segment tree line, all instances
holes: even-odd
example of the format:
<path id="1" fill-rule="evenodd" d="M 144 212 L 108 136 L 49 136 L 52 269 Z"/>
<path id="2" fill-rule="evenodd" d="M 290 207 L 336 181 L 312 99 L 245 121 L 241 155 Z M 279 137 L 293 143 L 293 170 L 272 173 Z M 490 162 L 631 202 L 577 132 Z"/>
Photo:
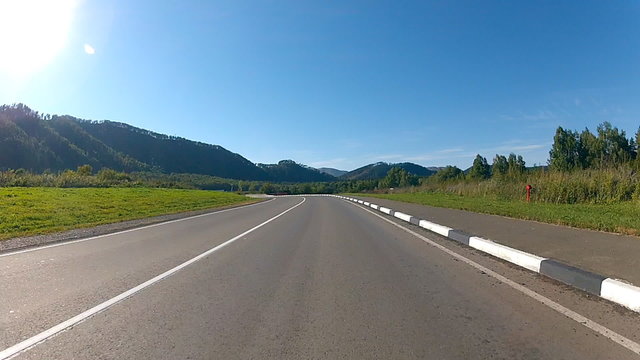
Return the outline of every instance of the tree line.
<path id="1" fill-rule="evenodd" d="M 636 133 L 634 138 L 627 138 L 625 131 L 612 126 L 609 122 L 604 122 L 597 126 L 595 135 L 587 128 L 580 132 L 565 129 L 561 127 L 557 128 L 550 153 L 549 164 L 551 169 L 561 171 L 570 171 L 578 169 L 601 169 L 614 167 L 625 164 L 638 165 L 638 144 L 640 144 L 640 128 Z"/>

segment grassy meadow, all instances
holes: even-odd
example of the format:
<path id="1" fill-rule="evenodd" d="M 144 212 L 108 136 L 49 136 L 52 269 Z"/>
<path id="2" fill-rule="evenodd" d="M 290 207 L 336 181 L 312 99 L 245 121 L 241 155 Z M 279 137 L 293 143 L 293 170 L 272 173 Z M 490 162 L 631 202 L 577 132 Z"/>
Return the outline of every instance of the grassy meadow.
<path id="1" fill-rule="evenodd" d="M 147 188 L 85 188 L 12 187 L 8 188 L 0 188 L 0 240 L 16 237 L 49 233 L 84 227 L 173 213 L 221 207 L 252 202 L 257 200 L 232 193 L 198 190 Z"/>

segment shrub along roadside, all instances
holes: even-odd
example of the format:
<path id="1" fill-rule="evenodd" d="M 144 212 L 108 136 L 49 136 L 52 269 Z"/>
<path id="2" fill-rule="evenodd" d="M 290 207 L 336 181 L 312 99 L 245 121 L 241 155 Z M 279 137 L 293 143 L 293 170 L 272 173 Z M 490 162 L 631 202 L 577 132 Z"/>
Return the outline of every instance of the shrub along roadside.
<path id="1" fill-rule="evenodd" d="M 14 187 L 12 188 L 0 188 L 0 240 L 15 237 L 49 233 L 83 227 L 89 227 L 103 224 L 187 211 L 221 207 L 231 205 L 255 202 L 256 200 L 232 193 L 197 190 L 139 188 L 24 188 Z"/>
<path id="2" fill-rule="evenodd" d="M 460 178 L 444 181 L 440 181 L 435 177 L 426 179 L 421 186 L 411 189 L 403 189 L 404 192 L 436 192 L 475 197 L 487 197 L 506 200 L 525 200 L 525 187 L 528 183 L 533 186 L 532 201 L 557 204 L 609 204 L 636 199 L 640 199 L 640 178 L 635 170 L 626 166 L 621 166 L 617 168 L 576 170 L 571 172 L 536 170 L 530 171 L 514 177 L 504 176 L 495 176 L 486 180 L 475 181 L 470 179 Z"/>

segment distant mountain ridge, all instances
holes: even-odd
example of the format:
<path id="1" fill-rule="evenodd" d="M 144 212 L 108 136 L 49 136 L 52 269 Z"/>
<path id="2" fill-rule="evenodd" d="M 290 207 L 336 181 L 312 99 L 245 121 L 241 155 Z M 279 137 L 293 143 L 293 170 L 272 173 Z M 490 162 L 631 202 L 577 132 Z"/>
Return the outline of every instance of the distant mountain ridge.
<path id="1" fill-rule="evenodd" d="M 323 168 L 317 168 L 317 170 L 323 173 L 328 174 L 335 177 L 339 177 L 349 172 L 347 171 L 333 168 L 321 167 Z"/>
<path id="2" fill-rule="evenodd" d="M 168 173 L 182 173 L 208 175 L 231 179 L 282 182 L 320 182 L 342 180 L 366 180 L 383 178 L 392 167 L 399 167 L 418 176 L 431 176 L 435 171 L 413 163 L 381 163 L 370 164 L 348 172 L 332 168 L 317 169 L 297 163 L 292 160 L 283 160 L 275 164 L 255 164 L 247 159 L 220 146 L 193 141 L 184 138 L 162 134 L 114 121 L 94 121 L 79 119 L 71 116 L 43 115 L 22 104 L 0 106 L 0 170 L 21 168 L 35 172 L 72 170 L 87 163 L 97 170 L 105 167 L 124 172 L 153 171 Z"/>
<path id="3" fill-rule="evenodd" d="M 420 165 L 408 162 L 400 163 L 393 163 L 377 162 L 379 163 L 370 164 L 351 171 L 341 176 L 340 179 L 349 180 L 368 180 L 379 179 L 385 177 L 388 171 L 394 167 L 398 167 L 403 169 L 412 174 L 419 176 L 428 176 L 432 175 L 436 172 Z"/>
<path id="4" fill-rule="evenodd" d="M 271 178 L 278 179 L 288 179 L 285 181 L 296 182 L 308 182 L 331 181 L 337 180 L 334 176 L 321 172 L 317 169 L 296 163 L 292 160 L 283 160 L 276 164 L 258 164 L 258 166 L 267 172 Z"/>
<path id="5" fill-rule="evenodd" d="M 164 135 L 122 123 L 110 121 L 91 121 L 79 119 L 69 116 L 44 116 L 22 104 L 0 106 L 0 169 L 25 169 L 36 172 L 65 170 L 88 164 L 97 170 L 106 167 L 120 171 L 159 171 L 167 173 L 184 173 L 201 174 L 241 180 L 259 180 L 279 182 L 320 181 L 332 181 L 334 177 L 288 160 L 273 164 L 255 164 L 245 158 L 218 145 L 207 144 L 173 136 Z"/>

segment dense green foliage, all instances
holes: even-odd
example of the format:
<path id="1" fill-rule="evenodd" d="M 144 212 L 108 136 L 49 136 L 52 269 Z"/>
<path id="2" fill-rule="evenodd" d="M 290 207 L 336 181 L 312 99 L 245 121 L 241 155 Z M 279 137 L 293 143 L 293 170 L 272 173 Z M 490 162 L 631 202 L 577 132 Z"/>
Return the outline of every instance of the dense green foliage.
<path id="1" fill-rule="evenodd" d="M 238 154 L 230 152 L 222 147 L 156 133 L 121 123 L 109 121 L 88 121 L 66 116 L 42 115 L 21 104 L 0 106 L 0 170 L 25 169 L 37 173 L 66 171 L 87 164 L 96 170 L 108 168 L 123 172 L 189 173 L 245 180 L 288 182 L 311 181 L 332 181 L 334 177 L 289 161 L 285 161 L 272 165 L 256 165 Z"/>
<path id="2" fill-rule="evenodd" d="M 195 189 L 210 190 L 257 192 L 265 182 L 259 181 L 246 181 L 229 179 L 197 174 L 166 174 L 155 172 L 140 172 L 126 173 L 104 168 L 95 173 L 89 165 L 79 166 L 77 171 L 70 170 L 54 173 L 34 174 L 23 169 L 0 171 L 0 187 L 60 187 L 64 188 L 77 187 L 149 187 Z"/>
<path id="3" fill-rule="evenodd" d="M 576 170 L 572 172 L 549 171 L 542 168 L 534 170 L 529 170 L 517 176 L 495 176 L 489 179 L 480 181 L 461 178 L 447 181 L 436 181 L 435 176 L 423 181 L 420 187 L 395 191 L 442 193 L 495 199 L 524 201 L 526 192 L 524 187 L 528 184 L 533 186 L 531 197 L 532 202 L 539 202 L 561 204 L 569 204 L 588 203 L 595 204 L 612 203 L 640 198 L 640 179 L 634 169 L 626 167 L 611 169 L 594 169 Z"/>
<path id="4" fill-rule="evenodd" d="M 551 169 L 561 171 L 571 171 L 577 169 L 608 168 L 633 163 L 637 157 L 637 139 L 640 135 L 640 129 L 636 135 L 636 139 L 627 139 L 625 132 L 613 126 L 608 122 L 604 122 L 597 127 L 597 134 L 593 134 L 587 128 L 581 132 L 566 130 L 559 126 L 555 133 L 553 145 L 551 149 L 549 162 Z"/>
<path id="5" fill-rule="evenodd" d="M 493 163 L 490 167 L 484 157 L 478 154 L 467 174 L 454 167 L 449 167 L 442 169 L 432 177 L 423 180 L 420 186 L 395 191 L 464 195 L 471 198 L 480 198 L 489 200 L 511 200 L 524 201 L 526 192 L 525 185 L 533 185 L 531 200 L 538 203 L 569 204 L 611 204 L 640 198 L 640 178 L 637 173 L 640 163 L 637 146 L 640 135 L 640 130 L 636 135 L 636 139 L 628 139 L 624 132 L 606 122 L 597 127 L 597 133 L 593 134 L 587 129 L 581 132 L 566 130 L 561 127 L 557 129 L 550 154 L 549 169 L 542 167 L 528 170 L 522 157 L 511 153 L 508 157 L 498 154 L 493 158 Z"/>
<path id="6" fill-rule="evenodd" d="M 256 201 L 237 194 L 211 191 L 164 189 L 134 188 L 108 188 L 104 189 L 94 188 L 72 189 L 50 188 L 0 188 L 0 239 L 47 233 L 153 216 L 164 214 L 219 207 Z"/>
<path id="7" fill-rule="evenodd" d="M 491 168 L 488 164 L 486 158 L 485 158 L 478 154 L 475 158 L 472 166 L 468 174 L 468 178 L 478 180 L 490 178 L 491 174 Z"/>

